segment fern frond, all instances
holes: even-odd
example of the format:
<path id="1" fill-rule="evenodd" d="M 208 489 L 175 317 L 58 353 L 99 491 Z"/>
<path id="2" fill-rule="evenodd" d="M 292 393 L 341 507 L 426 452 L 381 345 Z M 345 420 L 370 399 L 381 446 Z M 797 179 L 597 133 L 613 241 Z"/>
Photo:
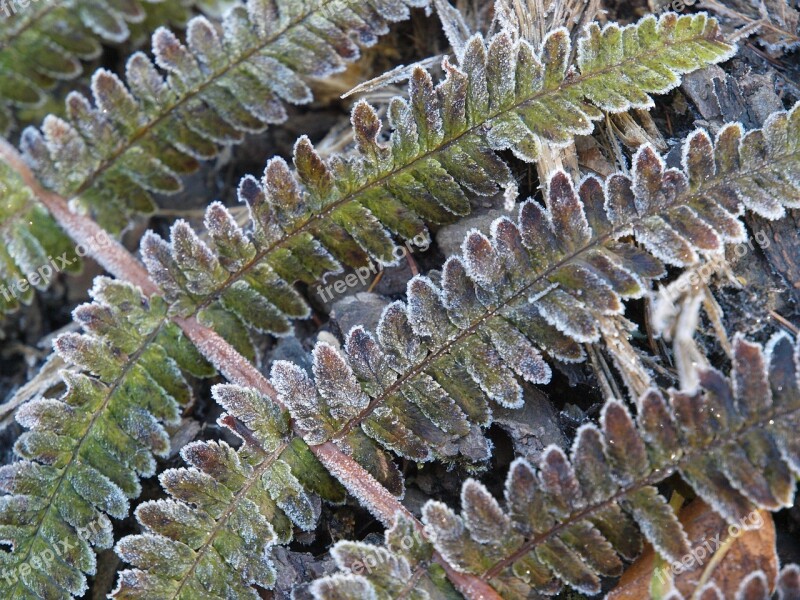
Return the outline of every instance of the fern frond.
<path id="1" fill-rule="evenodd" d="M 316 580 L 308 587 L 313 600 L 354 600 L 394 598 L 407 598 L 411 600 L 460 600 L 460 596 L 447 580 L 441 567 L 432 561 L 433 548 L 417 531 L 407 518 L 399 514 L 393 526 L 385 531 L 385 543 L 381 546 L 360 542 L 344 541 L 336 542 L 330 552 L 340 572 Z"/>
<path id="2" fill-rule="evenodd" d="M 82 595 L 86 588 L 86 575 L 96 571 L 93 549 L 109 548 L 113 543 L 110 518 L 124 518 L 128 513 L 128 501 L 140 493 L 139 478 L 153 476 L 156 467 L 155 456 L 165 456 L 169 449 L 169 435 L 164 427 L 179 424 L 181 407 L 190 402 L 191 392 L 180 371 L 206 376 L 214 372 L 173 324 L 166 320 L 164 302 L 145 303 L 139 291 L 132 286 L 100 278 L 92 291 L 95 303 L 76 308 L 75 317 L 88 333 L 59 336 L 55 346 L 64 359 L 86 373 L 63 372 L 67 390 L 60 399 L 34 399 L 19 409 L 16 420 L 29 429 L 18 438 L 14 451 L 21 460 L 0 468 L 0 489 L 7 494 L 0 499 L 0 534 L 13 548 L 0 554 L 0 595 L 5 598 L 40 598 L 49 600 Z"/>
<path id="3" fill-rule="evenodd" d="M 151 193 L 173 193 L 181 189 L 181 175 L 195 171 L 198 161 L 215 157 L 220 147 L 241 141 L 246 133 L 262 131 L 267 125 L 286 120 L 284 102 L 297 104 L 309 102 L 312 94 L 303 77 L 320 77 L 340 70 L 359 55 L 359 46 L 374 44 L 378 36 L 387 32 L 387 23 L 407 18 L 411 6 L 424 6 L 427 0 L 314 0 L 310 2 L 249 0 L 237 2 L 217 26 L 202 15 L 191 20 L 187 27 L 185 46 L 173 32 L 161 27 L 153 36 L 154 63 L 140 51 L 129 58 L 126 68 L 126 84 L 106 69 L 97 70 L 92 79 L 93 103 L 81 94 L 71 93 L 67 99 L 67 120 L 48 116 L 39 130 L 30 127 L 23 132 L 22 147 L 43 185 L 93 212 L 100 225 L 118 232 L 127 220 L 119 215 L 151 211 L 155 208 Z"/>
<path id="4" fill-rule="evenodd" d="M 599 576 L 620 574 L 622 564 L 619 556 L 628 557 L 633 549 L 618 524 L 636 521 L 646 539 L 669 561 L 680 561 L 689 551 L 686 535 L 668 503 L 654 486 L 676 472 L 729 523 L 747 528 L 757 507 L 773 510 L 792 505 L 796 478 L 800 473 L 800 450 L 796 434 L 800 419 L 800 346 L 783 333 L 773 337 L 765 349 L 736 336 L 730 378 L 711 368 L 699 371 L 700 387 L 692 391 L 669 390 L 666 397 L 653 388 L 637 400 L 637 423 L 622 403 L 612 399 L 603 408 L 600 427 L 590 424 L 580 427 L 569 458 L 556 445 L 546 449 L 536 467 L 519 458 L 512 465 L 505 484 L 505 502 L 502 506 L 478 481 L 468 480 L 462 488 L 460 516 L 443 503 L 429 501 L 422 511 L 426 530 L 436 549 L 458 570 L 482 576 L 505 598 L 527 598 L 533 590 L 554 592 L 563 582 L 584 593 L 595 594 L 600 591 Z M 745 582 L 747 588 L 760 584 L 754 579 Z"/>
<path id="5" fill-rule="evenodd" d="M 473 36 L 457 66 L 445 61 L 446 78 L 436 86 L 427 71 L 416 69 L 411 79 L 408 101 L 396 97 L 389 110 L 392 131 L 388 145 L 379 140 L 383 126 L 374 109 L 361 101 L 351 113 L 358 154 L 352 158 L 323 160 L 304 136 L 294 148 L 294 173 L 280 157 L 268 162 L 262 182 L 248 176 L 241 181 L 238 197 L 250 207 L 252 235 L 240 228 L 220 204 L 212 204 L 205 218 L 212 245 L 206 246 L 184 221 L 174 225 L 170 243 L 151 234 L 143 240 L 143 254 L 150 272 L 180 315 L 199 312 L 202 321 L 243 340 L 243 325 L 281 335 L 290 331 L 289 319 L 306 317 L 309 309 L 290 286 L 297 281 L 313 284 L 344 266 L 364 266 L 370 258 L 386 266 L 397 262 L 396 236 L 424 246 L 429 237 L 425 223 L 440 223 L 470 211 L 469 194 L 491 195 L 501 187 L 516 189 L 510 169 L 495 152 L 510 148 L 526 160 L 538 156 L 538 138 L 558 145 L 592 129 L 592 121 L 603 114 L 652 105 L 649 93 L 663 93 L 679 83 L 679 75 L 728 58 L 734 49 L 722 41 L 716 22 L 701 15 L 678 17 L 671 13 L 656 21 L 652 16 L 624 29 L 612 24 L 602 30 L 593 24 L 578 43 L 578 62 L 570 66 L 571 42 L 565 29 L 550 33 L 540 52 L 502 32 L 488 41 Z"/>
<path id="6" fill-rule="evenodd" d="M 81 259 L 75 253 L 75 248 L 68 237 L 60 228 L 44 206 L 40 204 L 24 183 L 4 161 L 0 161 L 0 259 L 0 313 L 11 312 L 19 308 L 20 304 L 28 304 L 32 301 L 34 289 L 45 290 L 60 271 L 76 273 L 81 267 Z"/>
<path id="7" fill-rule="evenodd" d="M 325 470 L 302 441 L 291 434 L 288 416 L 270 400 L 251 390 L 227 384 L 213 387 L 213 396 L 229 412 L 218 421 L 242 437 L 244 445 L 237 451 L 223 442 L 194 442 L 184 447 L 180 453 L 191 467 L 164 471 L 159 480 L 172 499 L 143 502 L 136 510 L 136 516 L 146 533 L 124 537 L 115 547 L 121 558 L 139 568 L 122 571 L 113 596 L 120 599 L 235 598 L 260 598 L 253 586 L 271 588 L 276 576 L 269 557 L 269 548 L 276 543 L 289 543 L 293 525 L 307 531 L 315 527 L 320 511 L 320 499 L 341 504 L 345 498 L 344 489 Z"/>
<path id="8" fill-rule="evenodd" d="M 6 3 L 1 10 L 7 13 L 18 9 L 18 14 L 3 14 L 0 20 L 0 71 L 4 75 L 0 80 L 0 134 L 7 136 L 14 127 L 16 110 L 34 108 L 44 104 L 48 92 L 60 81 L 75 79 L 83 72 L 83 63 L 96 58 L 102 53 L 102 43 L 121 43 L 128 38 L 131 26 L 144 20 L 150 7 L 159 5 L 160 0 L 135 0 L 124 2 L 105 0 L 66 0 L 57 2 L 35 2 L 23 8 L 20 4 Z"/>
<path id="9" fill-rule="evenodd" d="M 440 275 L 414 277 L 408 284 L 407 303 L 396 302 L 386 307 L 374 334 L 356 326 L 346 337 L 344 355 L 322 342 L 313 351 L 313 379 L 295 364 L 279 360 L 272 366 L 272 383 L 310 445 L 334 440 L 345 448 L 364 448 L 364 435 L 414 461 L 455 460 L 461 452 L 471 461 L 487 459 L 490 452 L 479 430 L 492 422 L 492 406 L 520 407 L 523 390 L 516 376 L 534 384 L 549 382 L 550 370 L 542 355 L 563 361 L 579 361 L 583 356 L 580 344 L 599 341 L 604 323 L 624 313 L 624 300 L 645 295 L 650 281 L 665 274 L 664 261 L 681 267 L 697 259 L 698 253 L 720 252 L 725 242 L 745 239 L 739 216 L 745 208 L 770 218 L 800 202 L 800 108 L 772 115 L 763 129 L 744 134 L 739 124 L 723 127 L 715 143 L 703 130 L 690 135 L 684 145 L 684 170 L 668 169 L 653 148 L 643 147 L 634 158 L 632 178 L 617 173 L 604 181 L 587 176 L 576 190 L 568 176 L 559 171 L 549 181 L 544 207 L 532 200 L 521 205 L 517 223 L 504 216 L 493 223 L 490 238 L 475 230 L 466 235 L 461 256 L 448 258 Z M 363 463 L 381 482 L 376 466 Z M 631 235 L 641 246 L 621 239 Z"/>

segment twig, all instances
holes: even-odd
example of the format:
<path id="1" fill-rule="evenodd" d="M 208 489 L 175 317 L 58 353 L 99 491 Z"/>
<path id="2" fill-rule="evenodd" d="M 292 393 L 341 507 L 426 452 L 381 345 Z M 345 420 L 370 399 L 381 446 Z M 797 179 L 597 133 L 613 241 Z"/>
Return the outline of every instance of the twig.
<path id="1" fill-rule="evenodd" d="M 589 344 L 585 344 L 584 346 L 590 359 L 592 366 L 598 382 L 602 390 L 604 400 L 607 400 L 620 397 L 622 396 L 617 396 L 611 386 L 611 376 L 606 367 L 602 368 L 599 358 L 594 347 Z"/>
<path id="2" fill-rule="evenodd" d="M 774 310 L 770 310 L 768 314 L 772 318 L 785 328 L 796 337 L 800 335 L 800 329 L 794 325 L 789 321 Z"/>
<path id="3" fill-rule="evenodd" d="M 703 570 L 702 574 L 692 595 L 690 600 L 699 600 L 701 591 L 713 575 L 716 569 L 728 554 L 737 539 L 738 536 L 728 535 L 717 549 Z"/>
<path id="4" fill-rule="evenodd" d="M 8 163 L 49 210 L 60 225 L 76 243 L 86 246 L 89 253 L 105 270 L 115 277 L 137 285 L 145 295 L 150 296 L 161 292 L 141 263 L 119 243 L 113 240 L 102 248 L 90 242 L 99 235 L 107 235 L 105 231 L 92 220 L 69 210 L 66 200 L 59 195 L 42 187 L 15 148 L 0 137 L 0 157 Z M 424 536 L 424 526 L 393 496 L 362 467 L 331 442 L 309 447 L 320 461 L 366 508 L 386 525 L 390 525 L 398 512 L 405 514 Z M 260 372 L 216 332 L 200 324 L 195 317 L 174 319 L 204 357 L 231 382 L 258 390 L 280 405 L 276 390 Z M 469 600 L 503 600 L 486 582 L 475 576 L 456 571 L 436 552 L 434 558 L 444 569 L 451 583 Z"/>
<path id="5" fill-rule="evenodd" d="M 410 251 L 404 253 L 405 254 L 412 276 L 416 276 L 420 273 L 419 268 L 416 262 L 412 256 Z"/>
<path id="6" fill-rule="evenodd" d="M 367 292 L 373 292 L 373 291 L 377 286 L 382 279 L 385 272 L 384 270 L 380 270 L 376 277 L 374 279 L 371 283 L 367 290 Z"/>
<path id="7" fill-rule="evenodd" d="M 752 34 L 756 28 L 762 27 L 776 32 L 796 41 L 798 38 L 796 33 L 779 27 L 772 23 L 767 14 L 763 14 L 761 19 L 753 19 L 739 12 L 724 5 L 716 0 L 702 0 L 700 7 L 710 10 L 724 16 L 744 22 L 745 26 L 738 31 L 733 33 L 732 41 L 737 41 L 746 35 Z"/>

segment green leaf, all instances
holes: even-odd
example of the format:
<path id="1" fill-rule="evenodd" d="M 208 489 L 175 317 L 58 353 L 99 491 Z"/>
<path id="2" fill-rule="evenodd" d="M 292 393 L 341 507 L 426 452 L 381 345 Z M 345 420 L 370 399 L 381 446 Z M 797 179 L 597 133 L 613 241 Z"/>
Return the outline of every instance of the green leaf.
<path id="1" fill-rule="evenodd" d="M 158 27 L 152 37 L 153 59 L 138 51 L 128 59 L 124 81 L 102 68 L 92 78 L 93 102 L 74 91 L 66 99 L 67 118 L 56 129 L 45 122 L 40 130 L 30 127 L 22 135 L 22 148 L 44 185 L 90 211 L 104 228 L 116 233 L 133 213 L 154 211 L 153 193 L 175 193 L 182 188 L 181 177 L 198 169 L 199 161 L 215 157 L 224 145 L 242 142 L 245 136 L 287 119 L 284 103 L 305 104 L 312 98 L 304 77 L 323 77 L 339 72 L 359 57 L 361 48 L 373 45 L 387 30 L 387 23 L 408 19 L 410 7 L 425 7 L 428 0 L 340 0 L 316 0 L 299 4 L 291 0 L 263 3 L 258 0 L 236 0 L 216 25 L 203 16 L 194 17 L 186 26 L 185 42 L 166 27 Z M 15 65 L 13 44 L 0 53 L 0 67 L 4 72 L 30 67 L 43 75 L 47 89 L 59 78 L 75 77 L 81 70 L 79 59 L 99 55 L 99 45 L 84 57 L 57 51 L 52 41 L 43 42 L 48 30 L 61 30 L 55 24 L 62 18 L 68 28 L 91 29 L 107 41 L 119 42 L 128 37 L 127 21 L 139 20 L 95 1 L 74 0 L 67 6 L 39 8 L 48 16 L 19 38 L 10 30 L 7 41 L 16 40 L 27 57 L 62 59 L 53 65 Z M 44 91 L 34 86 L 2 85 L 0 99 L 13 92 L 12 101 L 27 105 L 39 103 Z M 315 179 L 301 161 L 307 175 L 321 186 L 325 178 Z M 140 8 L 135 0 L 128 8 Z"/>
<path id="2" fill-rule="evenodd" d="M 7 313 L 17 310 L 21 304 L 30 304 L 34 296 L 33 290 L 46 290 L 60 272 L 75 273 L 81 270 L 82 262 L 69 238 L 25 185 L 16 173 L 4 162 L 0 160 L 0 195 L 3 199 L 0 209 L 0 277 L 0 311 Z"/>
<path id="3" fill-rule="evenodd" d="M 375 110 L 363 101 L 356 104 L 351 117 L 358 153 L 347 161 L 338 156 L 324 161 L 303 136 L 294 148 L 295 174 L 281 157 L 269 160 L 261 183 L 250 175 L 242 180 L 238 198 L 250 208 L 252 234 L 247 239 L 230 226 L 231 218 L 219 204 L 210 206 L 207 217 L 213 246 L 195 245 L 196 263 L 189 262 L 189 255 L 166 268 L 165 247 L 147 239 L 142 251 L 152 273 L 176 309 L 187 314 L 221 300 L 232 307 L 231 286 L 239 284 L 240 301 L 267 308 L 267 304 L 243 286 L 252 287 L 252 270 L 265 265 L 276 273 L 275 282 L 285 289 L 299 281 L 312 285 L 345 267 L 359 268 L 374 261 L 386 266 L 397 262 L 396 235 L 424 248 L 429 237 L 424 225 L 447 222 L 470 211 L 469 194 L 488 195 L 516 187 L 512 173 L 496 151 L 510 149 L 536 160 L 532 140 L 541 139 L 556 145 L 591 132 L 601 108 L 614 113 L 652 105 L 651 93 L 663 93 L 678 84 L 680 75 L 729 58 L 734 48 L 723 42 L 716 22 L 702 14 L 679 17 L 669 13 L 656 20 L 653 16 L 627 27 L 590 28 L 578 42 L 577 73 L 567 74 L 570 39 L 562 30 L 551 33 L 538 55 L 525 41 L 512 42 L 507 33 L 500 33 L 487 42 L 475 35 L 466 46 L 459 68 L 446 65 L 446 78 L 436 86 L 428 73 L 418 67 L 411 76 L 407 101 L 397 98 L 391 103 L 389 144 L 381 141 L 382 125 Z M 581 310 L 569 297 L 556 292 L 541 303 L 542 314 L 551 324 Z M 213 255 L 226 264 L 229 276 L 214 283 L 215 276 L 205 280 L 202 289 L 192 285 L 195 264 L 208 264 Z M 173 69 L 190 69 L 193 58 L 177 41 L 164 42 Z M 587 314 L 569 332 L 582 341 L 596 340 L 598 331 Z M 673 221 L 688 224 L 682 234 L 706 250 L 699 237 L 710 230 L 685 217 Z M 516 403 L 517 390 L 501 390 L 486 374 L 484 385 L 510 406 Z M 260 319 L 260 328 L 280 335 L 286 332 L 286 323 L 272 317 Z M 697 256 L 687 245 L 674 251 L 683 262 Z M 607 294 L 601 296 L 610 312 L 622 310 L 618 301 Z M 173 230 L 171 244 L 176 253 L 186 232 Z M 583 217 L 576 200 L 571 211 L 564 208 L 564 218 Z M 612 107 L 601 94 L 612 89 L 616 97 Z M 488 277 L 498 272 L 491 260 L 484 265 Z M 304 304 L 286 317 L 310 314 Z M 582 244 L 578 236 L 560 243 L 574 246 Z M 668 236 L 675 246 L 681 237 Z M 584 218 L 581 233 L 589 230 Z M 649 238 L 656 247 L 662 239 Z M 560 205 L 550 214 L 561 215 Z M 591 280 L 591 273 L 578 273 Z"/>
<path id="4" fill-rule="evenodd" d="M 274 584 L 276 573 L 269 556 L 272 545 L 291 541 L 293 525 L 307 531 L 316 528 L 321 499 L 339 503 L 344 502 L 344 489 L 327 472 L 299 438 L 289 438 L 287 419 L 274 403 L 256 392 L 230 384 L 213 387 L 212 394 L 229 412 L 220 417 L 220 422 L 242 437 L 243 444 L 237 451 L 224 442 L 191 442 L 180 451 L 190 468 L 169 469 L 161 475 L 161 482 L 171 499 L 144 502 L 135 513 L 146 534 L 123 537 L 116 546 L 117 554 L 136 568 L 122 571 L 112 596 L 118 598 L 192 598 L 201 593 L 240 598 L 258 598 L 255 586 L 269 588 Z M 174 548 L 185 554 L 190 560 L 172 560 Z"/>
<path id="5" fill-rule="evenodd" d="M 92 291 L 95 302 L 75 309 L 76 320 L 84 326 L 85 334 L 69 333 L 58 338 L 54 346 L 73 370 L 62 372 L 67 389 L 59 400 L 40 398 L 29 401 L 17 411 L 17 420 L 28 429 L 18 440 L 14 451 L 23 460 L 0 468 L 0 488 L 6 494 L 0 503 L 0 531 L 14 547 L 3 555 L 3 567 L 9 575 L 0 581 L 0 594 L 9 598 L 65 598 L 82 595 L 86 589 L 86 576 L 95 574 L 95 552 L 113 545 L 111 518 L 122 519 L 128 515 L 129 501 L 141 493 L 139 478 L 155 475 L 155 456 L 167 456 L 170 439 L 165 427 L 180 422 L 180 406 L 191 402 L 191 392 L 169 351 L 171 338 L 161 338 L 165 312 L 151 309 L 135 286 L 99 277 Z M 175 550 L 176 561 L 185 555 Z M 93 377 L 77 370 L 82 369 L 97 376 Z M 148 553 L 160 549 L 149 547 Z"/>
<path id="6" fill-rule="evenodd" d="M 770 182 L 798 169 L 798 108 L 772 116 L 762 130 L 750 132 L 741 144 L 729 144 L 730 133 L 741 131 L 737 124 L 722 128 L 715 146 L 703 131 L 692 133 L 684 144 L 684 170 L 668 169 L 651 147 L 643 147 L 635 154 L 631 178 L 617 173 L 602 181 L 590 175 L 577 188 L 564 172 L 555 172 L 545 190 L 544 205 L 530 199 L 521 205 L 517 221 L 502 216 L 492 224 L 489 236 L 471 230 L 462 244 L 462 255 L 448 257 L 437 279 L 418 275 L 408 283 L 407 301 L 390 303 L 379 320 L 375 335 L 356 327 L 345 336 L 345 361 L 328 346 L 318 345 L 314 356 L 330 356 L 325 369 L 315 369 L 313 381 L 300 367 L 281 361 L 272 370 L 273 383 L 310 445 L 330 440 L 341 444 L 358 428 L 379 445 L 412 460 L 480 463 L 491 455 L 487 442 L 480 439 L 480 429 L 490 424 L 492 406 L 520 407 L 524 395 L 520 377 L 535 384 L 548 382 L 552 371 L 544 359 L 581 360 L 580 343 L 597 342 L 624 309 L 624 300 L 641 297 L 652 281 L 666 273 L 662 260 L 684 265 L 683 250 L 698 256 L 719 251 L 705 248 L 708 230 L 722 243 L 741 239 L 726 237 L 730 222 L 740 223 L 741 208 L 728 202 L 731 195 L 745 203 L 756 188 L 782 206 L 793 206 L 800 192 L 797 182 L 777 190 Z M 732 454 L 729 462 L 718 466 L 736 487 L 759 493 L 752 501 L 773 507 L 785 504 L 791 488 L 788 469 L 771 467 L 779 458 L 781 449 L 756 435 L 750 440 L 747 452 Z M 608 465 L 623 486 L 648 470 L 649 454 L 635 435 L 631 418 L 620 407 L 610 406 L 607 413 Z M 767 380 L 750 375 L 738 386 L 747 390 L 753 412 L 762 412 Z M 734 472 L 747 458 L 769 471 L 754 481 L 752 471 Z M 710 423 L 696 435 L 704 440 L 730 425 Z M 658 506 L 642 504 L 642 514 L 658 518 Z M 672 227 L 673 222 L 689 223 L 690 217 L 705 227 Z M 361 450 L 365 468 L 376 470 L 374 460 Z M 730 172 L 723 165 L 736 162 L 738 169 Z"/>
<path id="7" fill-rule="evenodd" d="M 777 509 L 791 505 L 795 481 L 779 506 L 769 496 L 760 501 L 760 478 L 766 478 L 772 486 L 783 480 L 783 468 L 797 477 L 797 448 L 789 449 L 786 441 L 797 439 L 792 430 L 800 418 L 800 344 L 782 333 L 773 336 L 765 349 L 738 336 L 733 341 L 733 362 L 729 378 L 710 368 L 698 368 L 699 387 L 690 391 L 667 390 L 668 399 L 658 390 L 650 389 L 634 404 L 640 409 L 637 426 L 622 403 L 609 399 L 602 410 L 602 430 L 589 423 L 580 428 L 569 460 L 558 446 L 545 448 L 537 468 L 520 457 L 512 463 L 505 485 L 505 505 L 495 500 L 481 484 L 469 479 L 462 488 L 460 516 L 438 501 L 430 501 L 422 508 L 426 531 L 436 550 L 457 570 L 476 574 L 503 595 L 514 589 L 515 594 L 552 593 L 555 578 L 586 594 L 600 592 L 600 576 L 617 575 L 623 567 L 617 555 L 631 557 L 637 548 L 620 536 L 620 522 L 636 521 L 643 535 L 666 560 L 676 562 L 689 555 L 688 539 L 672 508 L 655 486 L 678 471 L 700 496 L 733 526 L 742 527 L 757 508 Z M 787 448 L 767 463 L 754 451 L 756 435 L 762 447 Z M 763 598 L 767 587 L 748 576 L 740 589 L 765 588 L 756 595 Z M 731 509 L 734 495 L 744 502 L 752 501 L 749 512 Z M 714 437 L 698 435 L 699 431 L 714 425 L 718 426 Z M 787 573 L 787 585 L 791 585 L 792 573 Z M 638 534 L 625 525 L 635 540 Z M 751 411 L 753 401 L 762 408 Z"/>

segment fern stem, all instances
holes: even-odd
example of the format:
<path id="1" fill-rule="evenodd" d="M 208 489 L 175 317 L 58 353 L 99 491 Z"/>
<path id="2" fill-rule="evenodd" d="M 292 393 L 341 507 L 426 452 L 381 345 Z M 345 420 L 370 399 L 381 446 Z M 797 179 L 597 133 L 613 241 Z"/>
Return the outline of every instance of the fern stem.
<path id="1" fill-rule="evenodd" d="M 710 438 L 705 444 L 690 449 L 672 464 L 654 466 L 650 475 L 625 487 L 621 487 L 617 492 L 604 500 L 591 504 L 559 521 L 556 525 L 535 535 L 524 542 L 512 553 L 500 560 L 479 577 L 485 581 L 490 581 L 541 544 L 551 539 L 558 533 L 573 524 L 589 517 L 645 487 L 657 485 L 696 460 L 701 455 L 707 453 L 709 448 L 719 445 L 731 444 L 750 431 L 767 430 L 773 422 L 778 422 L 797 412 L 798 408 L 794 407 L 786 410 L 771 410 L 757 419 L 737 428 L 724 433 L 724 439 L 716 436 Z"/>
<path id="2" fill-rule="evenodd" d="M 144 267 L 119 243 L 114 241 L 102 249 L 91 242 L 98 235 L 107 235 L 104 230 L 91 219 L 70 211 L 64 198 L 41 187 L 28 166 L 13 146 L 0 138 L 0 157 L 16 170 L 26 184 L 41 200 L 64 230 L 79 244 L 85 245 L 90 254 L 103 268 L 116 277 L 139 286 L 144 294 L 150 296 L 161 291 L 150 279 Z M 414 521 L 414 526 L 424 535 L 422 524 L 393 496 L 357 463 L 330 442 L 309 448 L 320 461 L 366 508 L 386 525 L 390 525 L 399 511 Z M 256 368 L 214 331 L 200 324 L 195 317 L 174 319 L 176 323 L 204 356 L 231 382 L 256 389 L 278 403 L 276 390 Z M 501 600 L 500 596 L 486 583 L 474 576 L 457 572 L 437 553 L 434 558 L 445 570 L 450 581 L 468 600 Z"/>
<path id="3" fill-rule="evenodd" d="M 120 279 L 125 280 L 140 287 L 143 293 L 148 296 L 156 293 L 160 290 L 150 279 L 146 270 L 128 251 L 122 244 L 113 239 L 94 220 L 75 213 L 69 209 L 67 201 L 61 196 L 42 187 L 27 164 L 15 148 L 5 138 L 0 138 L 0 158 L 15 170 L 29 188 L 47 208 L 65 232 L 79 245 L 85 248 L 88 254 L 109 273 Z M 104 247 L 100 247 L 95 240 L 104 239 Z"/>
<path id="4" fill-rule="evenodd" d="M 212 363 L 216 369 L 230 381 L 239 385 L 254 388 L 267 395 L 274 400 L 277 396 L 276 391 L 265 377 L 245 358 L 239 353 L 215 331 L 200 324 L 195 317 L 183 318 L 175 317 L 174 321 L 194 344 L 204 357 Z"/>
<path id="5" fill-rule="evenodd" d="M 513 103 L 494 108 L 474 122 L 464 124 L 461 129 L 444 136 L 436 143 L 421 147 L 417 153 L 387 168 L 380 169 L 350 189 L 343 192 L 334 200 L 325 202 L 322 208 L 311 213 L 300 222 L 293 224 L 291 229 L 286 228 L 281 236 L 257 251 L 252 258 L 229 276 L 195 306 L 195 314 L 215 302 L 230 288 L 277 251 L 287 246 L 301 235 L 313 232 L 313 228 L 322 222 L 338 209 L 353 202 L 357 203 L 362 196 L 372 191 L 383 189 L 396 178 L 413 172 L 430 160 L 471 139 L 485 140 L 488 125 L 538 102 L 554 101 L 567 90 L 576 90 L 607 74 L 619 71 L 628 63 L 633 62 L 633 58 L 627 57 L 612 65 L 586 73 L 572 74 L 557 86 L 539 90 L 517 99 Z M 560 153 L 551 150 L 543 137 L 539 136 L 545 153 L 553 155 L 542 159 L 551 163 L 561 157 Z M 644 62 L 658 55 L 659 49 L 642 53 L 637 59 Z M 701 35 L 694 38 L 665 44 L 670 47 L 706 39 Z M 76 198 L 90 187 L 91 181 L 86 180 L 72 196 Z M 92 173 L 91 178 L 95 180 L 98 173 Z M 545 174 L 540 173 L 542 180 L 547 180 Z M 113 162 L 118 156 L 108 159 Z"/>
<path id="6" fill-rule="evenodd" d="M 418 531 L 424 536 L 423 525 L 389 492 L 360 465 L 344 453 L 332 442 L 308 447 L 330 473 L 335 476 L 356 499 L 385 525 L 390 527 L 399 511 L 411 520 Z M 176 321 L 202 354 L 231 381 L 239 385 L 253 387 L 280 405 L 276 390 L 252 364 L 237 352 L 215 332 L 203 326 L 193 318 Z M 471 575 L 459 573 L 436 552 L 435 559 L 444 569 L 451 583 L 469 600 L 501 600 L 500 596 L 486 583 Z M 256 440 L 251 440 L 251 444 L 257 444 Z"/>
<path id="7" fill-rule="evenodd" d="M 324 0 L 316 9 L 310 9 L 291 21 L 258 44 L 251 48 L 217 71 L 204 78 L 203 82 L 188 90 L 171 104 L 163 108 L 155 119 L 146 123 L 100 164 L 81 184 L 71 195 L 72 198 L 77 198 L 93 185 L 95 181 L 133 147 L 156 127 L 174 114 L 174 111 L 183 106 L 217 83 L 223 77 L 281 38 L 288 31 L 299 26 L 318 10 L 322 10 L 335 0 Z"/>

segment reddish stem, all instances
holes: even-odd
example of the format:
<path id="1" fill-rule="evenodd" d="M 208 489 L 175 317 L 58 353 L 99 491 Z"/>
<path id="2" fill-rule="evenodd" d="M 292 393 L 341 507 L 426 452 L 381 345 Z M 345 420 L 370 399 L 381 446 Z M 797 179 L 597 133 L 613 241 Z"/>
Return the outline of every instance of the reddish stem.
<path id="1" fill-rule="evenodd" d="M 12 145 L 0 136 L 0 158 L 15 170 L 26 185 L 48 209 L 59 224 L 77 244 L 83 246 L 94 260 L 109 273 L 120 279 L 125 280 L 140 287 L 143 293 L 148 296 L 161 291 L 151 280 L 143 265 L 136 260 L 124 246 L 109 236 L 107 232 L 91 219 L 71 211 L 65 199 L 56 193 L 42 187 L 27 164 Z M 103 239 L 104 244 L 98 244 L 97 240 Z"/>
<path id="2" fill-rule="evenodd" d="M 101 247 L 93 241 L 109 234 L 91 219 L 71 211 L 63 197 L 42 187 L 15 148 L 4 139 L 0 137 L 0 157 L 13 168 L 29 188 L 49 210 L 59 224 L 76 243 L 86 247 L 88 254 L 111 275 L 139 286 L 146 297 L 161 291 L 152 281 L 143 265 L 121 244 L 112 239 Z M 357 463 L 331 442 L 309 447 L 324 466 L 369 510 L 387 526 L 393 524 L 395 515 L 399 512 L 411 519 L 417 529 L 424 535 L 423 525 L 393 496 Z M 173 319 L 198 349 L 227 379 L 235 384 L 256 389 L 280 405 L 276 391 L 266 378 L 247 360 L 214 331 L 200 324 L 195 317 Z M 468 600 L 503 600 L 486 582 L 473 575 L 458 572 L 436 552 L 433 557 L 445 570 L 449 580 Z"/>
<path id="3" fill-rule="evenodd" d="M 387 526 L 391 526 L 395 521 L 397 514 L 401 513 L 412 522 L 419 533 L 426 537 L 423 525 L 386 489 L 349 456 L 345 454 L 331 441 L 310 447 L 318 459 L 333 475 L 339 479 L 352 495 L 368 508 L 372 514 Z M 449 580 L 460 593 L 470 600 L 502 600 L 501 596 L 485 582 L 472 575 L 457 571 L 436 551 L 433 559 L 443 567 Z"/>

